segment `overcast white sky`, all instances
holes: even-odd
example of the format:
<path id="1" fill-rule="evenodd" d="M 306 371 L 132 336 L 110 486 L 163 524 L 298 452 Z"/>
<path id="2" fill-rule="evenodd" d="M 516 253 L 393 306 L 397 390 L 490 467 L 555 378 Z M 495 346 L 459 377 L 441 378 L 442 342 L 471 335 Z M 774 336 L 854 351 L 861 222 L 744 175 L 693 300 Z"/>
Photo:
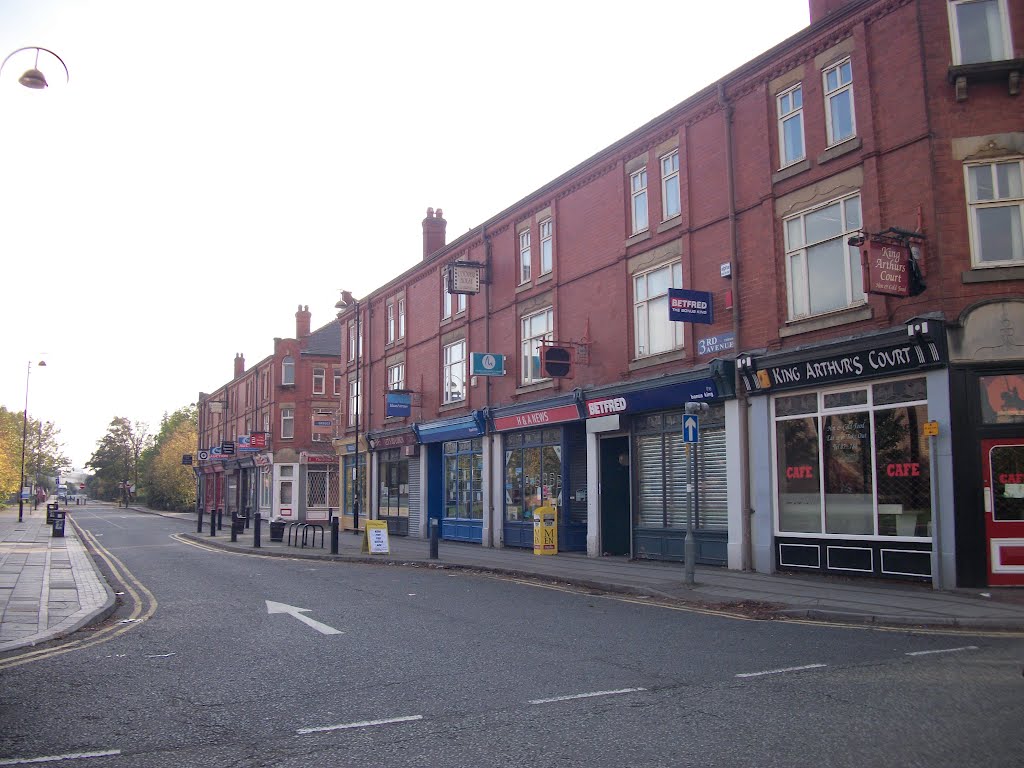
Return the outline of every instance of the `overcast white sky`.
<path id="1" fill-rule="evenodd" d="M 15 81 L 34 59 L 12 58 L 0 73 L 0 322 L 0 404 L 19 412 L 24 405 L 26 363 L 46 359 L 47 368 L 31 371 L 29 414 L 56 423 L 76 468 L 84 467 L 113 416 L 148 422 L 155 433 L 162 416 L 231 379 L 236 351 L 251 364 L 271 354 L 273 337 L 292 337 L 297 305 L 309 305 L 314 329 L 333 319 L 340 288 L 364 295 L 421 259 L 422 219 L 428 206 L 443 208 L 450 241 L 710 83 L 808 25 L 808 0 L 573 2 L 379 2 L 224 0 L 0 0 L 0 58 L 25 45 L 57 51 L 71 72 L 67 85 L 56 60 L 39 59 L 52 88 L 30 92 Z"/>

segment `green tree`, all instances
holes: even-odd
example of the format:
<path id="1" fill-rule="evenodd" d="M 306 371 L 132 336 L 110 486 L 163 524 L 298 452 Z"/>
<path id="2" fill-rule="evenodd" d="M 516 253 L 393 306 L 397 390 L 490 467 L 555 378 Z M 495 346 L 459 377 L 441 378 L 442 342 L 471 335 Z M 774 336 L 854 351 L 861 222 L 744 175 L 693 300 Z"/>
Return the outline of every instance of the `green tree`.
<path id="1" fill-rule="evenodd" d="M 71 462 L 63 452 L 63 446 L 59 440 L 59 431 L 52 422 L 41 422 L 28 416 L 27 426 L 22 411 L 10 411 L 0 405 L 0 500 L 6 500 L 12 497 L 16 498 L 21 477 L 22 445 L 23 429 L 25 436 L 24 464 L 26 484 L 34 482 L 49 489 L 53 488 L 53 478 L 71 467 Z"/>
<path id="2" fill-rule="evenodd" d="M 163 417 L 160 430 L 151 446 L 144 451 L 141 460 L 142 491 L 147 504 L 154 508 L 189 512 L 195 506 L 195 478 L 192 467 L 181 463 L 182 455 L 194 453 L 197 442 L 197 408 L 192 404 Z"/>
<path id="3" fill-rule="evenodd" d="M 4 407 L 0 405 L 0 503 L 4 502 L 17 493 L 20 480 L 20 465 L 22 430 L 22 413 L 9 411 Z"/>
<path id="4" fill-rule="evenodd" d="M 89 484 L 90 493 L 93 497 L 110 500 L 123 497 L 127 504 L 128 495 L 122 484 L 126 482 L 137 487 L 140 474 L 140 455 L 153 441 L 148 432 L 148 425 L 141 422 L 133 422 L 123 417 L 115 417 L 110 423 L 106 434 L 97 442 L 97 447 L 86 466 L 92 469 L 94 474 Z"/>

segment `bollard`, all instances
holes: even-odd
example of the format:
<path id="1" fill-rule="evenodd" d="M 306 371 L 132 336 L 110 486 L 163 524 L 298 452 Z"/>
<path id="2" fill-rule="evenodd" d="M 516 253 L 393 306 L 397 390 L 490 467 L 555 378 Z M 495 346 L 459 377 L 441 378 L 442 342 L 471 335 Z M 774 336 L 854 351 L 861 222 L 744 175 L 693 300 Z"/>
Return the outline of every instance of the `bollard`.
<path id="1" fill-rule="evenodd" d="M 203 529 L 203 510 L 199 508 L 198 512 L 198 516 L 197 533 L 202 533 Z"/>
<path id="2" fill-rule="evenodd" d="M 339 518 L 335 517 L 330 517 L 331 533 L 331 554 L 336 556 L 339 552 Z"/>
<path id="3" fill-rule="evenodd" d="M 216 524 L 217 520 L 216 517 L 216 509 L 210 511 L 210 518 L 209 525 L 210 531 L 209 535 L 212 537 L 216 536 L 217 525 Z"/>
<path id="4" fill-rule="evenodd" d="M 254 516 L 252 530 L 253 528 L 253 548 L 261 548 L 261 514 L 257 511 Z"/>
<path id="5" fill-rule="evenodd" d="M 217 526 L 218 530 L 223 530 L 223 508 L 217 508 Z"/>
<path id="6" fill-rule="evenodd" d="M 240 523 L 240 519 L 236 513 L 233 513 L 231 517 L 230 528 L 230 542 L 235 543 L 237 542 L 237 536 Z"/>
<path id="7" fill-rule="evenodd" d="M 430 522 L 430 542 L 429 559 L 438 559 L 439 521 L 433 518 Z"/>

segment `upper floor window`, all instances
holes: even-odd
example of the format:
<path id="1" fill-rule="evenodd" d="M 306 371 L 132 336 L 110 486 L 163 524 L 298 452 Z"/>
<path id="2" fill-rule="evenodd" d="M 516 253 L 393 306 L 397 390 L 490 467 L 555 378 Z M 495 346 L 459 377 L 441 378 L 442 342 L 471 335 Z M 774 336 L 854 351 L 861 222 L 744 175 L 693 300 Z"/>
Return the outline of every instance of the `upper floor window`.
<path id="1" fill-rule="evenodd" d="M 326 385 L 326 368 L 318 367 L 313 368 L 313 394 L 324 394 Z"/>
<path id="2" fill-rule="evenodd" d="M 388 367 L 387 372 L 389 390 L 401 390 L 405 388 L 405 364 L 404 363 L 398 363 Z"/>
<path id="3" fill-rule="evenodd" d="M 647 169 L 642 169 L 630 175 L 632 223 L 632 232 L 635 234 L 646 231 L 648 226 L 647 179 Z"/>
<path id="4" fill-rule="evenodd" d="M 785 220 L 784 225 L 787 270 L 789 318 L 794 319 L 841 309 L 864 302 L 863 281 L 858 247 L 847 244 L 850 236 L 862 228 L 860 194 L 853 194 L 806 211 Z"/>
<path id="5" fill-rule="evenodd" d="M 1021 188 L 1024 175 L 1024 159 L 1011 160 L 966 166 L 967 188 L 970 222 L 970 236 L 973 266 L 978 267 L 1017 265 L 1024 261 L 1024 193 Z"/>
<path id="6" fill-rule="evenodd" d="M 347 358 L 349 362 L 355 361 L 356 357 L 362 353 L 361 344 L 361 334 L 357 321 L 350 321 L 348 325 L 348 343 L 347 348 L 348 354 Z"/>
<path id="7" fill-rule="evenodd" d="M 668 288 L 682 288 L 682 273 L 681 262 L 674 262 L 633 276 L 636 357 L 639 358 L 671 351 L 683 347 L 683 323 L 669 321 L 669 307 Z"/>
<path id="8" fill-rule="evenodd" d="M 264 370 L 261 374 L 262 380 L 262 396 L 264 400 L 269 399 L 269 371 Z"/>
<path id="9" fill-rule="evenodd" d="M 1005 60 L 1010 58 L 1012 48 L 1006 0 L 955 0 L 949 3 L 949 11 L 954 63 L 958 65 Z"/>
<path id="10" fill-rule="evenodd" d="M 467 298 L 465 294 L 451 294 L 448 290 L 448 271 L 446 267 L 442 272 L 443 298 L 443 318 L 447 319 L 453 316 L 453 313 L 460 313 L 466 310 L 467 302 Z"/>
<path id="11" fill-rule="evenodd" d="M 396 338 L 396 328 L 395 301 L 388 301 L 386 305 L 385 317 L 386 343 L 390 344 L 394 342 Z"/>
<path id="12" fill-rule="evenodd" d="M 357 426 L 361 407 L 361 390 L 359 379 L 352 379 L 349 381 L 348 406 L 348 426 Z"/>
<path id="13" fill-rule="evenodd" d="M 852 138 L 856 133 L 855 124 L 852 79 L 852 61 L 848 58 L 823 71 L 828 146 L 832 146 Z"/>
<path id="14" fill-rule="evenodd" d="M 444 347 L 443 352 L 442 404 L 446 404 L 466 399 L 465 377 L 466 365 L 466 340 L 460 340 Z"/>
<path id="15" fill-rule="evenodd" d="M 777 96 L 778 120 L 780 152 L 780 166 L 785 167 L 801 160 L 805 157 L 802 104 L 802 85 L 797 85 Z"/>
<path id="16" fill-rule="evenodd" d="M 281 439 L 290 439 L 294 438 L 294 408 L 281 408 Z"/>
<path id="17" fill-rule="evenodd" d="M 525 316 L 521 320 L 522 366 L 522 384 L 529 384 L 545 379 L 541 371 L 540 356 L 541 342 L 546 340 L 550 341 L 553 337 L 553 311 L 550 307 L 539 312 Z"/>
<path id="18" fill-rule="evenodd" d="M 671 153 L 661 158 L 662 192 L 663 220 L 668 220 L 680 214 L 679 157 L 678 150 Z"/>
<path id="19" fill-rule="evenodd" d="M 531 234 L 529 228 L 519 232 L 519 283 L 522 284 L 529 282 L 532 274 L 531 245 Z"/>
<path id="20" fill-rule="evenodd" d="M 398 315 L 397 326 L 397 337 L 400 339 L 405 337 L 406 331 L 406 303 L 404 297 L 397 300 L 397 309 Z"/>
<path id="21" fill-rule="evenodd" d="M 540 222 L 539 226 L 540 232 L 540 271 L 541 275 L 551 273 L 553 266 L 553 220 L 549 217 Z"/>
<path id="22" fill-rule="evenodd" d="M 342 376 L 339 370 L 335 369 L 333 372 L 333 394 L 336 396 L 340 396 L 342 391 Z"/>
<path id="23" fill-rule="evenodd" d="M 295 367 L 293 358 L 290 356 L 286 356 L 282 361 L 282 377 L 281 381 L 282 385 L 294 385 L 295 381 Z"/>

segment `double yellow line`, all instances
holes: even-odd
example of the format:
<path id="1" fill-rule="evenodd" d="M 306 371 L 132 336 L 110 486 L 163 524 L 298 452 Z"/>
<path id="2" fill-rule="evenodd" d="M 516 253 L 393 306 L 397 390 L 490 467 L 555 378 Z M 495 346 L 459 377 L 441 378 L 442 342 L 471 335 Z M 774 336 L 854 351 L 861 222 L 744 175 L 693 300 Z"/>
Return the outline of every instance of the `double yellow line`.
<path id="1" fill-rule="evenodd" d="M 119 637 L 149 619 L 155 614 L 158 604 L 155 597 L 116 557 L 100 544 L 95 537 L 72 520 L 72 524 L 81 539 L 86 542 L 91 550 L 105 562 L 111 573 L 113 583 L 123 588 L 131 603 L 131 612 L 127 618 L 102 627 L 86 638 L 65 642 L 47 648 L 27 651 L 0 660 L 0 670 L 12 668 L 25 664 L 50 658 L 74 651 L 86 649 Z"/>

